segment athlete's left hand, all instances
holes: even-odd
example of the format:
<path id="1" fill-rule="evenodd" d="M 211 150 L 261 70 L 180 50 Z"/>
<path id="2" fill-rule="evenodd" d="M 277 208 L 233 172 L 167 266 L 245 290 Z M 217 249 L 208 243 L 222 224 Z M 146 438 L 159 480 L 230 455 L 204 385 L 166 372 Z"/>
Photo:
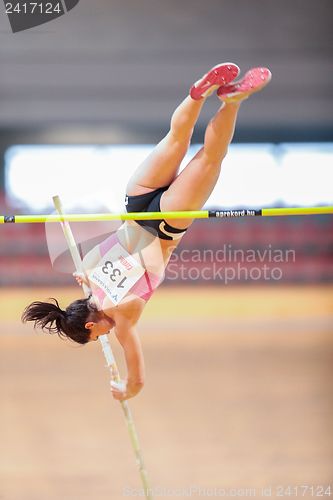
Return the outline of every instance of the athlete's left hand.
<path id="1" fill-rule="evenodd" d="M 79 286 L 83 286 L 83 284 L 88 285 L 88 281 L 84 273 L 80 272 L 75 272 L 74 271 L 73 276 L 79 285 Z"/>

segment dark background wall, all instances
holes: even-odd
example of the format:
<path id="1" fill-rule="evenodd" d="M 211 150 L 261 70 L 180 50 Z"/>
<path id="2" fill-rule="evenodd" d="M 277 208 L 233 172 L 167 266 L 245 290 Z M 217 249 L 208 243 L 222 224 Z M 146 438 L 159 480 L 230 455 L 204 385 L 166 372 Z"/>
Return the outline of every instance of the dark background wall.
<path id="1" fill-rule="evenodd" d="M 77 6 L 65 16 L 43 26 L 9 36 L 9 23 L 0 5 L 0 129 L 5 136 L 12 131 L 22 143 L 22 130 L 40 142 L 97 142 L 156 141 L 166 129 L 171 112 L 187 91 L 191 83 L 216 62 L 231 60 L 239 64 L 243 72 L 251 66 L 268 65 L 273 73 L 273 81 L 258 100 L 250 101 L 242 111 L 238 131 L 238 139 L 253 140 L 309 139 L 314 140 L 331 138 L 333 126 L 332 100 L 333 88 L 333 35 L 332 24 L 333 4 L 331 0 L 220 0 L 168 0 L 163 2 L 154 0 L 81 0 Z M 204 126 L 216 104 L 211 101 L 203 112 L 198 129 Z"/>

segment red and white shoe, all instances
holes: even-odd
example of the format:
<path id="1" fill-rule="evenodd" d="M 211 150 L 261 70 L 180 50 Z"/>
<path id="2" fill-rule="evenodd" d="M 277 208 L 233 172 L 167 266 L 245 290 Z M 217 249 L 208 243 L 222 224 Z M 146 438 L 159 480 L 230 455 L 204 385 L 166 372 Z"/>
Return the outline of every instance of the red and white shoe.
<path id="1" fill-rule="evenodd" d="M 228 84 L 235 79 L 238 75 L 240 71 L 239 67 L 232 63 L 223 63 L 214 67 L 191 87 L 190 92 L 190 96 L 195 100 L 199 100 L 210 95 L 212 93 L 222 85 Z"/>
<path id="2" fill-rule="evenodd" d="M 236 102 L 247 99 L 251 94 L 259 91 L 268 84 L 271 79 L 271 71 L 267 68 L 263 68 L 259 67 L 257 68 L 253 68 L 248 71 L 243 78 L 232 84 L 222 86 L 218 89 L 217 94 L 219 98 L 223 101 L 227 103 Z"/>

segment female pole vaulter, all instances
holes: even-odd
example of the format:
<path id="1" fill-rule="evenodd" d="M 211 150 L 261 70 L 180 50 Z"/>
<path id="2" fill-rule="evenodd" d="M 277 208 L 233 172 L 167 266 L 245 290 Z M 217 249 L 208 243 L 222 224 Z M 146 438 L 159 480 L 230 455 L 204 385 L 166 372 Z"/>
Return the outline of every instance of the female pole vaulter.
<path id="1" fill-rule="evenodd" d="M 36 301 L 27 306 L 22 315 L 22 321 L 34 321 L 34 326 L 82 344 L 95 340 L 113 328 L 116 336 L 123 348 L 127 367 L 127 377 L 122 390 L 119 386 L 111 389 L 116 400 L 124 400 L 135 396 L 144 386 L 144 358 L 136 326 L 146 304 L 159 284 L 172 252 L 194 219 L 160 220 L 126 221 L 120 229 L 90 251 L 82 260 L 86 275 L 75 275 L 77 283 L 87 282 L 92 291 L 92 297 L 75 300 L 63 311 L 55 298 L 50 302 Z M 135 172 L 128 182 L 125 203 L 128 212 L 158 212 L 200 210 L 208 199 L 220 175 L 221 165 L 233 136 L 238 112 L 242 102 L 255 92 L 267 85 L 271 78 L 271 72 L 266 68 L 254 68 L 248 71 L 242 79 L 235 81 L 239 73 L 239 67 L 232 63 L 223 63 L 214 67 L 191 87 L 189 94 L 173 113 L 168 133 Z M 222 104 L 206 128 L 203 146 L 179 174 L 178 169 L 188 149 L 195 124 L 207 97 L 216 91 Z M 154 245 L 147 244 L 148 235 L 158 242 L 158 247 L 161 254 L 161 265 L 145 265 L 154 261 Z"/>

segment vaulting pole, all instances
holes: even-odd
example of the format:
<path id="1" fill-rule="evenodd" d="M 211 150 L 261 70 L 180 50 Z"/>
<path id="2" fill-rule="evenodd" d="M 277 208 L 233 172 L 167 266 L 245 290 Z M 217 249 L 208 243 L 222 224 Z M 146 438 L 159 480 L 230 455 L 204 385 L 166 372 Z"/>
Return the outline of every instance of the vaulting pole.
<path id="1" fill-rule="evenodd" d="M 127 401 L 119 401 L 124 414 L 130 438 L 131 443 L 139 470 L 140 475 L 146 500 L 152 500 L 151 491 L 149 486 L 147 474 L 133 418 L 130 411 Z M 63 214 L 61 202 L 59 196 L 54 196 L 53 201 L 56 209 L 59 215 L 58 220 L 61 224 L 68 247 L 77 272 L 85 273 L 82 262 L 72 231 L 68 222 Z M 107 364 L 111 374 L 111 380 L 117 383 L 120 383 L 120 375 L 116 363 L 108 338 L 107 334 L 99 336 L 99 338 Z M 83 290 L 86 297 L 90 295 L 91 291 L 87 285 L 83 284 Z"/>

